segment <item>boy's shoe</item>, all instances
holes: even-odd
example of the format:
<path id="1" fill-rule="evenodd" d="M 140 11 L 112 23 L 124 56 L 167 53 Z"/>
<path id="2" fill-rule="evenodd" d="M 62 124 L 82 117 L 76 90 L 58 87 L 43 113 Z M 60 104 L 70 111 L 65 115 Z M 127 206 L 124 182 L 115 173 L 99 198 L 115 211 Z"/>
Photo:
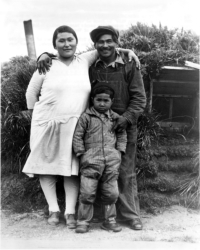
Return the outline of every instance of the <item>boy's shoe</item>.
<path id="1" fill-rule="evenodd" d="M 55 225 L 59 224 L 59 218 L 60 212 L 59 211 L 57 212 L 49 212 L 49 217 L 47 221 L 48 221 L 48 224 L 52 225 L 56 226 Z"/>
<path id="2" fill-rule="evenodd" d="M 76 228 L 76 224 L 75 215 L 73 214 L 67 214 L 65 215 L 66 223 L 67 227 L 70 229 L 75 229 Z"/>
<path id="3" fill-rule="evenodd" d="M 87 233 L 89 230 L 89 226 L 87 225 L 77 225 L 75 232 L 78 233 Z"/>
<path id="4" fill-rule="evenodd" d="M 115 222 L 109 222 L 105 221 L 101 226 L 101 228 L 108 231 L 119 232 L 123 229 Z"/>

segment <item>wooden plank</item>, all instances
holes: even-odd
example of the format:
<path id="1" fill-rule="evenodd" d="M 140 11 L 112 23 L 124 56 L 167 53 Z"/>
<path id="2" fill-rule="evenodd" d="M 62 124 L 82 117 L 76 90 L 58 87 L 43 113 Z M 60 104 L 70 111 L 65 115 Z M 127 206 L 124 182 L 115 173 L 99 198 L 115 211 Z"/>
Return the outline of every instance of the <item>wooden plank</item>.
<path id="1" fill-rule="evenodd" d="M 184 127 L 189 127 L 192 125 L 190 123 L 182 122 L 156 122 L 162 127 L 175 127 L 179 128 Z"/>
<path id="2" fill-rule="evenodd" d="M 189 95 L 180 95 L 166 94 L 153 94 L 153 96 L 157 97 L 155 96 L 162 97 L 166 97 L 181 98 L 192 98 L 195 96 Z"/>
<path id="3" fill-rule="evenodd" d="M 169 109 L 169 118 L 171 119 L 172 118 L 173 108 L 173 98 L 170 98 Z"/>
<path id="4" fill-rule="evenodd" d="M 186 61 L 185 60 L 185 65 L 189 67 L 195 68 L 196 69 L 200 69 L 200 65 L 192 62 Z"/>
<path id="5" fill-rule="evenodd" d="M 153 92 L 153 80 L 151 80 L 150 83 L 149 99 L 149 111 L 148 109 L 149 113 L 151 113 L 152 107 Z"/>
<path id="6" fill-rule="evenodd" d="M 155 83 L 159 83 L 174 84 L 185 84 L 190 85 L 188 84 L 193 84 L 194 85 L 199 83 L 196 81 L 188 81 L 174 80 L 168 80 L 160 79 L 158 80 L 154 80 Z"/>
<path id="7" fill-rule="evenodd" d="M 178 70 L 165 69 L 161 70 L 161 71 L 158 79 L 162 80 L 166 80 L 175 81 L 173 80 L 180 81 L 186 81 L 190 82 L 191 81 L 195 81 L 199 82 L 199 70 L 195 69 L 191 70 Z"/>
<path id="8" fill-rule="evenodd" d="M 193 70 L 193 69 L 185 67 L 178 66 L 180 67 L 172 66 L 163 66 L 162 69 L 175 70 L 187 70 L 185 71 L 189 70 Z M 187 66 L 186 63 L 185 65 Z"/>

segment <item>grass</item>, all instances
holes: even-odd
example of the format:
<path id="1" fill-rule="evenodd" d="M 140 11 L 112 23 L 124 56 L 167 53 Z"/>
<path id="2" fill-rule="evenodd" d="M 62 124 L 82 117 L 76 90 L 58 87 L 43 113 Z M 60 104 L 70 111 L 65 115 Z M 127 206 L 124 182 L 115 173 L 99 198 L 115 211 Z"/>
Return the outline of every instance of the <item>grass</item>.
<path id="1" fill-rule="evenodd" d="M 187 207 L 192 207 L 197 206 L 197 208 L 200 208 L 200 166 L 199 157 L 200 153 L 198 149 L 193 155 L 193 166 L 194 172 L 189 174 L 185 180 L 179 185 L 178 190 L 179 193 L 184 199 Z"/>
<path id="2" fill-rule="evenodd" d="M 6 168 L 2 168 L 2 174 L 9 173 L 20 173 L 29 153 L 30 118 L 28 119 L 23 115 L 23 111 L 27 110 L 25 95 L 26 90 L 33 73 L 34 73 L 36 66 L 36 61 L 31 60 L 27 57 L 13 57 L 10 62 L 2 64 L 2 71 L 1 80 L 2 84 L 1 91 L 1 133 L 1 153 L 3 164 Z"/>

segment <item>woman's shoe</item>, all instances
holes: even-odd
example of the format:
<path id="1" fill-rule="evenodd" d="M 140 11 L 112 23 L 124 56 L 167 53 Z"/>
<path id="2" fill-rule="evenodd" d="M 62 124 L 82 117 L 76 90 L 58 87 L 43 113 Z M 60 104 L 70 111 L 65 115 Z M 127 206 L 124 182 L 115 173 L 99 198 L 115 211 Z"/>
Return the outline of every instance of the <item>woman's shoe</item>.
<path id="1" fill-rule="evenodd" d="M 65 215 L 66 223 L 67 227 L 70 229 L 75 229 L 76 228 L 76 224 L 75 215 L 73 214 L 67 214 Z"/>
<path id="2" fill-rule="evenodd" d="M 48 224 L 52 225 L 56 226 L 55 225 L 59 224 L 59 218 L 60 212 L 59 211 L 57 212 L 49 212 L 49 217 L 47 221 L 48 221 Z"/>

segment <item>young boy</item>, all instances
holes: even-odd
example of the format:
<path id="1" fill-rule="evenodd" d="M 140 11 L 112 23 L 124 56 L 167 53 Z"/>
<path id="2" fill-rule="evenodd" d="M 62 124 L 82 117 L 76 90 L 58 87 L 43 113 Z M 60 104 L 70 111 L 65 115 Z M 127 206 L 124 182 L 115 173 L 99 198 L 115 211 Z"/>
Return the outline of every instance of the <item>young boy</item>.
<path id="1" fill-rule="evenodd" d="M 126 131 L 118 132 L 112 129 L 116 120 L 120 116 L 110 109 L 114 99 L 114 90 L 103 83 L 98 83 L 92 91 L 91 96 L 93 106 L 85 111 L 80 117 L 76 127 L 73 139 L 73 148 L 76 156 L 80 158 L 80 195 L 78 211 L 78 216 L 76 233 L 86 233 L 89 229 L 89 223 L 93 216 L 93 204 L 96 197 L 97 187 L 100 188 L 101 196 L 104 212 L 104 221 L 101 227 L 102 229 L 115 232 L 121 231 L 121 227 L 116 222 L 116 211 L 115 204 L 119 194 L 117 181 L 119 173 L 119 169 L 121 161 L 121 154 L 125 152 L 127 140 Z"/>

